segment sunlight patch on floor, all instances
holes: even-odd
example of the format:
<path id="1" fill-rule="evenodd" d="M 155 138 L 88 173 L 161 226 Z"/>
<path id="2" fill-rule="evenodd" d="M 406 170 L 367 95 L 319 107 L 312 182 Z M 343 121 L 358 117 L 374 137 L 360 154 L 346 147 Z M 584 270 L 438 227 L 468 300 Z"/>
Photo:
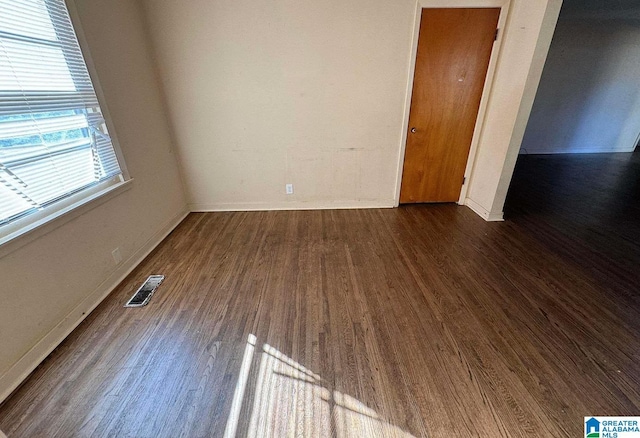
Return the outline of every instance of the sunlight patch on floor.
<path id="1" fill-rule="evenodd" d="M 241 366 L 241 370 L 225 432 L 225 438 L 230 438 L 235 436 L 239 421 L 248 421 L 247 437 L 253 438 L 274 437 L 334 437 L 338 438 L 365 437 L 382 437 L 413 438 L 413 436 L 382 418 L 372 409 L 353 397 L 331 389 L 321 377 L 267 344 L 263 344 L 257 372 L 253 374 L 256 380 L 251 408 L 248 416 L 239 415 L 248 378 L 256 340 L 254 335 L 250 335 Z"/>

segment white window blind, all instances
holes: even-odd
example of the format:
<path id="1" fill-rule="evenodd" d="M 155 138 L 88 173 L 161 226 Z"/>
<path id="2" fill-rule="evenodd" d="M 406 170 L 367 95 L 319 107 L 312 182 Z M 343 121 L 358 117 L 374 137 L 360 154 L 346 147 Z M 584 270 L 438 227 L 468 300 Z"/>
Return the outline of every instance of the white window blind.
<path id="1" fill-rule="evenodd" d="M 63 0 L 0 0 L 0 227 L 29 214 L 47 208 L 54 208 L 56 202 L 108 180 L 121 180 L 121 170 L 65 4 Z"/>

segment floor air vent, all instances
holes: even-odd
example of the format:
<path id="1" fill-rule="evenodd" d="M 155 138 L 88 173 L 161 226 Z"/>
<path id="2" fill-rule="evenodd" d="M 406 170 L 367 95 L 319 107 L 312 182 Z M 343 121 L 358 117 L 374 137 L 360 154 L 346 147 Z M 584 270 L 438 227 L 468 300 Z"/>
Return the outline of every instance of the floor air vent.
<path id="1" fill-rule="evenodd" d="M 158 287 L 164 279 L 164 275 L 150 275 L 147 279 L 143 284 L 124 306 L 125 307 L 141 307 L 146 305 L 150 300 L 153 294 Z"/>

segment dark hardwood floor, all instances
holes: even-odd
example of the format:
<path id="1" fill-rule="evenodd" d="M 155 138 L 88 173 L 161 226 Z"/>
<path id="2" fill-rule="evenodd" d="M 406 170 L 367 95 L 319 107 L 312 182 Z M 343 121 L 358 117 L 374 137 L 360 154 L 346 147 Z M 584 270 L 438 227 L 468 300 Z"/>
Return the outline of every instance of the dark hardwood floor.
<path id="1" fill-rule="evenodd" d="M 551 252 L 571 261 L 590 273 L 592 279 L 606 290 L 615 288 L 615 293 L 624 295 L 637 307 L 640 300 L 640 149 L 634 153 L 520 156 L 505 208 L 505 217 L 530 234 L 539 236 L 538 241 L 546 246 Z"/>
<path id="2" fill-rule="evenodd" d="M 640 415 L 640 216 L 639 212 L 640 162 L 637 156 L 520 157 L 504 223 L 486 223 L 467 208 L 450 205 L 409 206 L 390 210 L 312 211 L 191 214 L 0 407 L 0 428 L 11 438 L 93 436 L 128 437 L 316 436 L 321 437 L 573 437 L 582 435 L 584 415 Z M 148 307 L 128 310 L 121 306 L 149 274 L 167 275 Z"/>

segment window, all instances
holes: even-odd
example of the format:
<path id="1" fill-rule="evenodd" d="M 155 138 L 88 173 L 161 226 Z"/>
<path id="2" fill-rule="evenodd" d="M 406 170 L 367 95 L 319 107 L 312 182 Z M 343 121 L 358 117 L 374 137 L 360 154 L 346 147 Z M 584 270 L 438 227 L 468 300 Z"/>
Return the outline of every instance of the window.
<path id="1" fill-rule="evenodd" d="M 4 236 L 9 225 L 38 215 L 33 213 L 55 211 L 71 197 L 95 194 L 97 190 L 123 182 L 122 172 L 65 4 L 63 0 L 0 0 L 0 237 Z"/>

